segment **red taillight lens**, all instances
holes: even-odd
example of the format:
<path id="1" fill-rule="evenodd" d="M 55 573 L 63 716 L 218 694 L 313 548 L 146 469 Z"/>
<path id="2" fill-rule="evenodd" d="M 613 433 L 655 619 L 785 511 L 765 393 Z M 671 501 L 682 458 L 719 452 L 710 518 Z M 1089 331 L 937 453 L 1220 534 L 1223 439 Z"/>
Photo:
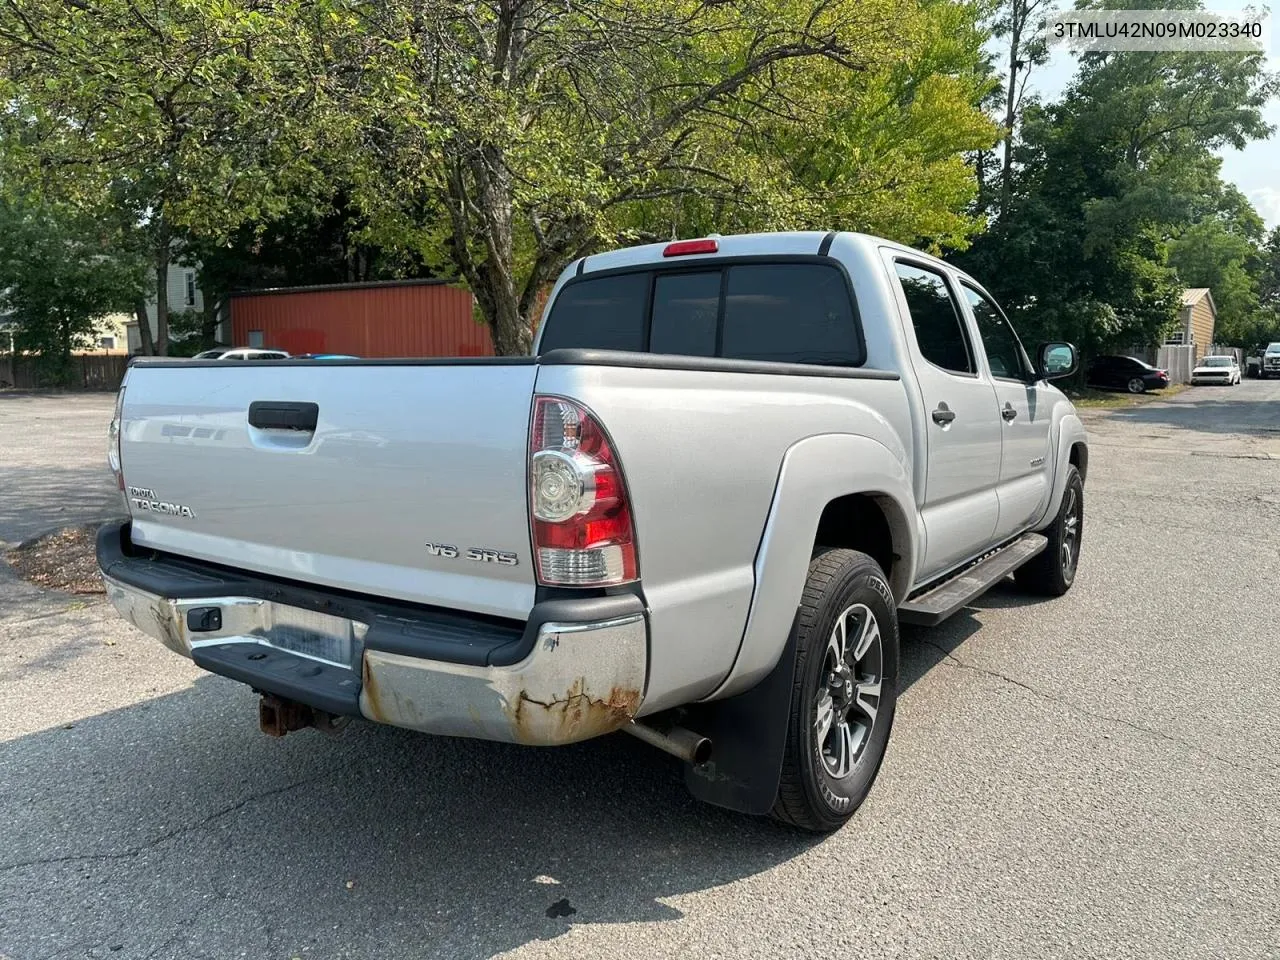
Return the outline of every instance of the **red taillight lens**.
<path id="1" fill-rule="evenodd" d="M 663 251 L 663 257 L 670 257 L 699 254 L 712 254 L 718 252 L 718 241 L 713 238 L 700 239 L 674 242 L 667 245 Z"/>
<path id="2" fill-rule="evenodd" d="M 630 505 L 620 467 L 603 428 L 584 408 L 570 401 L 554 397 L 536 397 L 530 434 L 530 508 L 536 569 L 541 584 L 564 586 L 597 586 L 624 583 L 638 578 L 638 567 Z"/>

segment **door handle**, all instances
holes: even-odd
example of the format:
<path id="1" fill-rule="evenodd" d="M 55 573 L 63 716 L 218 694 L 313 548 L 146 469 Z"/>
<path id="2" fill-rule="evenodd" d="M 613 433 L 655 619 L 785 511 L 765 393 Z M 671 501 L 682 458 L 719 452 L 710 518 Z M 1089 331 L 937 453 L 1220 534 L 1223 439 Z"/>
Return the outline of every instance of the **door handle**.
<path id="1" fill-rule="evenodd" d="M 1006 421 L 1013 421 L 1017 416 L 1017 409 L 1012 406 L 1010 402 L 1007 402 L 1001 412 L 1002 418 Z"/>
<path id="2" fill-rule="evenodd" d="M 935 423 L 945 426 L 951 424 L 956 418 L 956 414 L 948 408 L 947 403 L 940 403 L 938 407 L 932 412 L 932 418 Z"/>
<path id="3" fill-rule="evenodd" d="M 248 414 L 248 423 L 255 428 L 315 432 L 318 420 L 318 403 L 275 401 L 255 401 L 250 404 Z"/>

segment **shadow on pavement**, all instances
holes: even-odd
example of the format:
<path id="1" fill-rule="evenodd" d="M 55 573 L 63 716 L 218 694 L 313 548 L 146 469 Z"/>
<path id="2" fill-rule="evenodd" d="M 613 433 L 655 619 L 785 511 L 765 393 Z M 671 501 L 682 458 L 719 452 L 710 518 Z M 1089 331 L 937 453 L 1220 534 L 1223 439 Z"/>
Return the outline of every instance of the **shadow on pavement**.
<path id="1" fill-rule="evenodd" d="M 429 737 L 359 722 L 335 739 L 309 730 L 276 742 L 257 731 L 255 696 L 245 687 L 208 675 L 182 691 L 0 744 L 0 820 L 8 820 L 0 846 L 1 954 L 22 958 L 60 956 L 160 957 L 427 956 L 485 958 L 530 942 L 557 938 L 573 923 L 668 921 L 683 915 L 662 900 L 768 871 L 824 841 L 764 821 L 742 817 L 699 804 L 686 793 L 678 762 L 622 735 L 567 748 L 540 750 L 476 741 Z M 902 676 L 906 690 L 981 627 L 968 610 L 933 630 L 904 629 Z M 990 599 L 1026 602 L 1026 598 L 999 587 Z"/>
<path id="2" fill-rule="evenodd" d="M 177 693 L 0 745 L 0 819 L 8 820 L 0 847 L 0 899 L 7 904 L 0 930 L 0 954 L 27 958 L 68 950 L 73 955 L 220 957 L 319 955 L 488 957 L 526 942 L 557 937 L 573 923 L 671 920 L 682 914 L 659 899 L 722 884 L 769 869 L 822 841 L 763 821 L 741 818 L 698 804 L 686 793 L 676 761 L 624 736 L 531 755 L 528 748 L 424 736 L 358 722 L 334 740 L 311 730 L 275 742 L 256 730 L 256 699 L 247 688 L 210 676 Z"/>
<path id="3" fill-rule="evenodd" d="M 87 467 L 5 466 L 0 462 L 0 542 L 15 545 L 29 538 L 51 532 L 62 527 L 103 520 L 123 513 L 123 504 L 106 464 L 104 444 L 101 464 Z"/>
<path id="4" fill-rule="evenodd" d="M 1196 432 L 1226 434 L 1255 434 L 1280 438 L 1280 400 L 1240 401 L 1224 398 L 1218 400 L 1217 395 L 1230 388 L 1208 387 L 1199 389 L 1213 392 L 1214 398 L 1197 396 L 1176 404 L 1151 404 L 1116 410 L 1109 415 L 1111 420 L 1141 425 L 1158 425 Z"/>

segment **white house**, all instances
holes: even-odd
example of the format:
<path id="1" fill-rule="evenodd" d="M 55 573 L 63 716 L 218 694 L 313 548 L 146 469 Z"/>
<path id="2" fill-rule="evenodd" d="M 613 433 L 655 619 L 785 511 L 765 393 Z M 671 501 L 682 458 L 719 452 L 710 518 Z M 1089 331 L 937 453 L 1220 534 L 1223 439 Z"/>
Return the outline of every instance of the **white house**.
<path id="1" fill-rule="evenodd" d="M 182 265 L 171 263 L 168 270 L 167 287 L 168 310 L 171 322 L 174 315 L 187 311 L 204 311 L 204 297 L 198 285 L 196 265 Z M 141 339 L 136 320 L 127 324 L 127 336 L 129 353 L 136 353 L 141 351 Z M 147 299 L 147 315 L 153 337 L 156 335 L 156 298 L 153 292 Z"/>

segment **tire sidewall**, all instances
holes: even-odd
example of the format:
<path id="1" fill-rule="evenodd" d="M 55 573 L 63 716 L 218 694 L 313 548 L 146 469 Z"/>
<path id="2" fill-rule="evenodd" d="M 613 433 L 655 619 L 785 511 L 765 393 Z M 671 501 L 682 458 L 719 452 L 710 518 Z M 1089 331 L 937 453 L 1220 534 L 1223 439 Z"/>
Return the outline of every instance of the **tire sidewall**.
<path id="1" fill-rule="evenodd" d="M 819 614 L 801 641 L 807 646 L 794 733 L 803 739 L 800 760 L 804 783 L 815 805 L 834 824 L 842 823 L 858 808 L 870 790 L 884 757 L 894 718 L 899 682 L 899 630 L 893 596 L 881 570 L 870 558 L 863 557 L 849 568 L 822 598 Z M 839 615 L 850 606 L 858 603 L 866 604 L 876 618 L 881 632 L 882 654 L 882 689 L 877 714 L 870 738 L 850 773 L 838 780 L 830 775 L 822 761 L 813 726 L 821 674 L 825 665 L 827 641 Z"/>

